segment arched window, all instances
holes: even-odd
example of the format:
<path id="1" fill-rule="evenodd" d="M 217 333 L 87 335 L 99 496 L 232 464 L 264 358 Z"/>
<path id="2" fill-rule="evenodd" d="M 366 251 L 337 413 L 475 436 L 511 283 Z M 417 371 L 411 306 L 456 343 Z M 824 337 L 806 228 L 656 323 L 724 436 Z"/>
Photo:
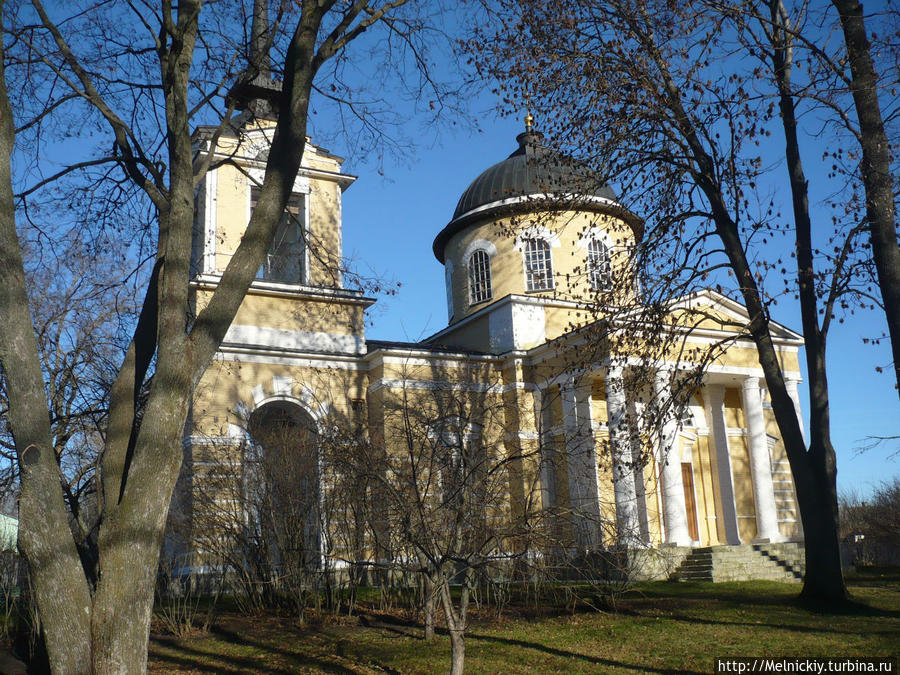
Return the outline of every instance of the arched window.
<path id="1" fill-rule="evenodd" d="M 546 240 L 538 238 L 524 239 L 524 259 L 526 282 L 526 290 L 531 291 L 548 290 L 553 288 L 553 274 L 550 245 Z"/>
<path id="2" fill-rule="evenodd" d="M 487 252 L 482 249 L 477 249 L 471 256 L 468 263 L 469 295 L 470 305 L 474 305 L 492 299 L 492 290 L 490 258 Z"/>
<path id="3" fill-rule="evenodd" d="M 599 291 L 609 291 L 612 287 L 612 271 L 610 253 L 607 245 L 595 237 L 589 241 L 587 252 L 587 267 L 590 285 L 592 290 Z"/>
<path id="4" fill-rule="evenodd" d="M 452 262 L 448 259 L 445 263 L 445 274 L 446 296 L 448 311 L 448 321 L 453 321 L 454 313 L 453 278 L 453 267 Z"/>

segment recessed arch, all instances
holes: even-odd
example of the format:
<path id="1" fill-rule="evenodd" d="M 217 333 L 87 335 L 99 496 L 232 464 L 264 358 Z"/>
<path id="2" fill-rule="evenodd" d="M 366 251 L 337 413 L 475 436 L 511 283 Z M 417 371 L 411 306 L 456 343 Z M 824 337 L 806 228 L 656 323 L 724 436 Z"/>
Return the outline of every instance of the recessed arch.
<path id="1" fill-rule="evenodd" d="M 320 561 L 321 525 L 320 521 L 321 481 L 321 439 L 318 423 L 310 412 L 297 401 L 283 397 L 270 400 L 254 408 L 247 421 L 243 466 L 243 488 L 247 526 L 268 542 L 264 551 L 270 567 L 291 573 L 318 566 Z"/>
<path id="2" fill-rule="evenodd" d="M 540 239 L 546 241 L 552 249 L 561 246 L 559 235 L 549 228 L 543 225 L 535 224 L 524 228 L 516 237 L 514 244 L 514 249 L 522 252 L 528 241 L 536 239 Z"/>
<path id="3" fill-rule="evenodd" d="M 599 241 L 608 247 L 611 252 L 616 247 L 616 243 L 606 229 L 595 226 L 591 226 L 582 233 L 577 243 L 579 247 L 587 249 L 592 241 Z"/>
<path id="4" fill-rule="evenodd" d="M 497 255 L 498 251 L 494 243 L 489 240 L 482 238 L 478 238 L 469 243 L 463 252 L 462 259 L 464 265 L 467 265 L 471 257 L 477 250 L 484 250 L 491 259 Z"/>

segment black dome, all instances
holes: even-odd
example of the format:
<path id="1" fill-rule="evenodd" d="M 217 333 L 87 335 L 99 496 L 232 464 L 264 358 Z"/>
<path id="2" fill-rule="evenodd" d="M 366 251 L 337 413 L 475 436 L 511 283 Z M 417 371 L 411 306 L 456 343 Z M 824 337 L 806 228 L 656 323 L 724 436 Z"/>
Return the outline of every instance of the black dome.
<path id="1" fill-rule="evenodd" d="M 483 209 L 479 208 L 494 204 L 499 209 L 510 205 L 497 203 L 515 197 L 557 195 L 575 195 L 597 197 L 616 203 L 617 197 L 609 185 L 599 185 L 595 176 L 585 164 L 547 148 L 541 144 L 542 134 L 532 131 L 527 131 L 516 136 L 520 147 L 506 159 L 492 166 L 479 175 L 462 194 L 450 222 L 437 236 L 433 244 L 434 254 L 440 262 L 444 262 L 444 247 L 453 235 L 463 229 L 477 217 L 493 212 L 495 208 Z"/>
<path id="2" fill-rule="evenodd" d="M 507 198 L 553 193 L 559 193 L 598 196 L 615 202 L 617 196 L 608 185 L 598 186 L 594 177 L 585 165 L 546 148 L 541 145 L 542 135 L 537 132 L 529 131 L 516 136 L 520 146 L 506 159 L 490 167 L 477 177 L 463 193 L 453 214 L 454 220 L 479 207 Z"/>

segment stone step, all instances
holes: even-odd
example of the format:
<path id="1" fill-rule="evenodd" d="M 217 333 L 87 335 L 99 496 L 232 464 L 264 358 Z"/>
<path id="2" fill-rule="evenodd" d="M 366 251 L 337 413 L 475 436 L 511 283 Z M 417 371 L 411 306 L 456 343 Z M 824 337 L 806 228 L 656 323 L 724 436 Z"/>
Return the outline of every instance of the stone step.
<path id="1" fill-rule="evenodd" d="M 675 572 L 675 578 L 687 581 L 731 581 L 755 579 L 764 579 L 782 581 L 799 581 L 803 575 L 803 547 L 795 542 L 779 543 L 733 546 L 721 546 L 697 548 L 692 550 Z"/>

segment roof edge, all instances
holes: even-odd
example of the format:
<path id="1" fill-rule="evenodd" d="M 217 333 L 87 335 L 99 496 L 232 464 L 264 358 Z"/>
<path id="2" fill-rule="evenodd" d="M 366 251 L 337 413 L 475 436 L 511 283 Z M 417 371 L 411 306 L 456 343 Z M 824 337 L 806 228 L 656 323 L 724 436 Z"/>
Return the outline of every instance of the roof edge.
<path id="1" fill-rule="evenodd" d="M 637 240 L 642 239 L 644 220 L 617 202 L 598 196 L 536 193 L 507 198 L 479 206 L 451 220 L 435 237 L 432 247 L 435 257 L 441 264 L 445 263 L 444 249 L 451 238 L 471 225 L 481 220 L 500 215 L 523 213 L 540 210 L 551 211 L 577 210 L 611 214 L 622 218 L 631 228 Z"/>

